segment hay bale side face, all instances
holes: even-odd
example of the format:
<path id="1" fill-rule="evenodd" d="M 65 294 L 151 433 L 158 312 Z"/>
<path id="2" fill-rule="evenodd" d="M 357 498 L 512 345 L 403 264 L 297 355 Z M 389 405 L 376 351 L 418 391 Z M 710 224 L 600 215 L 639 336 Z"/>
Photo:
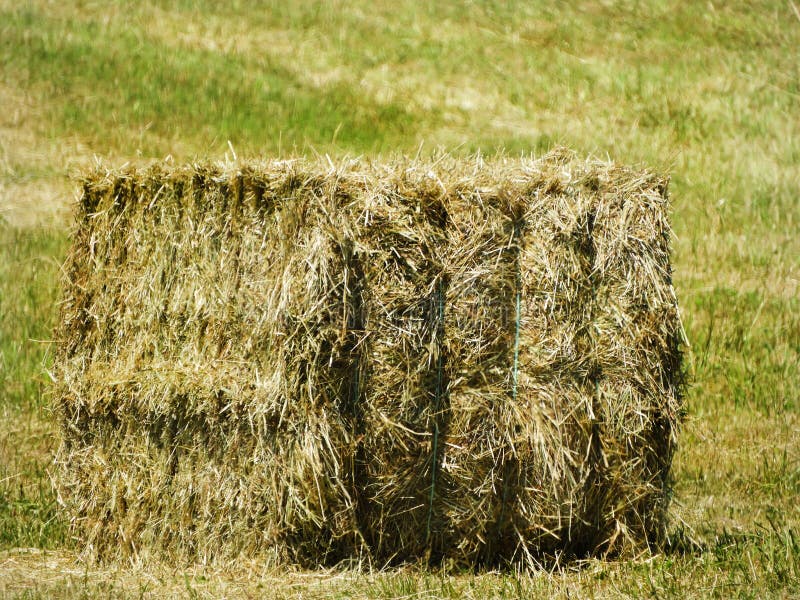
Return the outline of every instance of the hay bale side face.
<path id="1" fill-rule="evenodd" d="M 670 277 L 666 187 L 662 179 L 600 163 L 583 163 L 561 152 L 538 161 L 405 163 L 397 165 L 274 163 L 151 169 L 87 177 L 67 274 L 59 340 L 57 405 L 62 422 L 60 494 L 87 549 L 98 558 L 146 557 L 210 561 L 259 554 L 306 565 L 329 564 L 358 555 L 382 564 L 422 559 L 471 565 L 509 561 L 533 565 L 551 556 L 633 552 L 663 536 L 670 469 L 680 411 L 680 323 Z"/>
<path id="2" fill-rule="evenodd" d="M 341 336 L 348 261 L 341 245 L 342 223 L 329 221 L 337 197 L 322 189 L 328 182 L 301 178 L 289 168 L 233 175 L 204 167 L 167 173 L 154 170 L 88 181 L 84 196 L 85 212 L 71 256 L 64 314 L 61 404 L 64 427 L 62 494 L 89 549 L 99 557 L 144 556 L 151 551 L 184 560 L 223 558 L 266 551 L 299 562 L 348 551 L 354 529 L 345 461 L 351 439 L 339 399 L 352 368 L 347 335 Z"/>

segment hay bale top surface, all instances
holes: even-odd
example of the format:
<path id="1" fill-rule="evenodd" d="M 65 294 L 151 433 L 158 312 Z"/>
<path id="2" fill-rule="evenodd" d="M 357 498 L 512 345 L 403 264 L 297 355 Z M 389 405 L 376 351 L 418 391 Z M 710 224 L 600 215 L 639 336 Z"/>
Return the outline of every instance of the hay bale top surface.
<path id="1" fill-rule="evenodd" d="M 535 193 L 554 195 L 570 190 L 584 188 L 593 195 L 612 195 L 618 200 L 645 191 L 665 193 L 668 177 L 647 169 L 637 169 L 607 161 L 579 159 L 575 153 L 564 149 L 557 149 L 540 158 L 480 157 L 461 159 L 446 155 L 424 159 L 398 158 L 387 162 L 362 158 L 334 160 L 329 157 L 215 162 L 210 161 L 179 165 L 164 161 L 142 166 L 127 165 L 112 170 L 101 163 L 81 178 L 80 183 L 86 193 L 81 195 L 82 214 L 90 214 L 107 208 L 109 203 L 145 201 L 152 205 L 159 200 L 159 193 L 138 195 L 111 193 L 127 185 L 145 189 L 154 185 L 156 189 L 169 185 L 194 185 L 199 190 L 210 184 L 228 186 L 237 192 L 239 184 L 247 186 L 249 191 L 274 198 L 307 188 L 319 190 L 320 194 L 336 192 L 368 200 L 377 196 L 431 199 L 460 196 L 530 196 Z M 235 194 L 224 197 L 224 202 L 231 205 L 246 198 Z"/>

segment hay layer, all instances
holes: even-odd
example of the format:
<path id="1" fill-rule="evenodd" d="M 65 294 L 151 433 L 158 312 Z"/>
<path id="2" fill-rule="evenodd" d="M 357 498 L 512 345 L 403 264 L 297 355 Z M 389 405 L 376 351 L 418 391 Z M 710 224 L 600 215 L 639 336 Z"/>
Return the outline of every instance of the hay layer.
<path id="1" fill-rule="evenodd" d="M 86 176 L 66 275 L 57 360 L 56 407 L 61 420 L 58 491 L 88 554 L 101 559 L 163 557 L 181 561 L 219 561 L 257 554 L 314 566 L 358 557 L 383 564 L 422 559 L 472 565 L 509 561 L 532 565 L 550 556 L 637 552 L 661 541 L 665 525 L 671 463 L 681 407 L 681 329 L 670 272 L 666 181 L 656 176 L 557 152 L 539 160 L 400 162 L 394 164 L 277 162 L 96 171 Z"/>

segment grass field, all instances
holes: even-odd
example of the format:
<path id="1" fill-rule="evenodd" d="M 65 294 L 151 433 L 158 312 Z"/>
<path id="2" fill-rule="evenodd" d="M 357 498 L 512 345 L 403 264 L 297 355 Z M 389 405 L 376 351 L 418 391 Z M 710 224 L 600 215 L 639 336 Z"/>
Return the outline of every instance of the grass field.
<path id="1" fill-rule="evenodd" d="M 0 0 L 0 505 L 0 597 L 274 596 L 333 597 L 788 597 L 800 595 L 800 62 L 800 11 L 794 2 L 590 2 L 556 9 L 543 2 L 477 0 L 467 3 L 384 0 L 320 3 L 308 1 L 49 2 Z M 686 353 L 693 381 L 687 397 L 687 417 L 675 466 L 672 543 L 662 554 L 635 562 L 590 562 L 550 574 L 426 572 L 410 569 L 385 573 L 279 571 L 245 563 L 230 571 L 177 572 L 164 564 L 137 570 L 87 568 L 76 560 L 47 470 L 57 441 L 47 406 L 49 343 L 57 313 L 59 265 L 67 247 L 69 202 L 75 194 L 69 176 L 99 156 L 114 164 L 171 156 L 178 162 L 202 156 L 329 153 L 333 155 L 414 153 L 442 146 L 455 153 L 542 152 L 559 143 L 586 153 L 668 170 L 672 176 L 675 282 L 691 347 Z"/>

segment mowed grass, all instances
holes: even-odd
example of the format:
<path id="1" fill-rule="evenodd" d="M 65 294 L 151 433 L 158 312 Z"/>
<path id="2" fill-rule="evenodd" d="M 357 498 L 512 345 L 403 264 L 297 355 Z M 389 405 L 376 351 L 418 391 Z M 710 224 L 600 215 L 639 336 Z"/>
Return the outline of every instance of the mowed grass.
<path id="1" fill-rule="evenodd" d="M 256 595 L 325 597 L 716 596 L 721 598 L 800 595 L 800 235 L 800 16 L 789 2 L 591 2 L 557 9 L 540 2 L 200 2 L 0 2 L 0 296 L 0 596 Z M 116 164 L 171 155 L 179 161 L 205 156 L 317 153 L 367 155 L 428 152 L 441 145 L 455 153 L 542 152 L 557 144 L 627 163 L 644 163 L 672 174 L 675 282 L 691 347 L 686 351 L 693 382 L 686 399 L 687 418 L 674 468 L 673 543 L 661 555 L 632 563 L 594 561 L 551 574 L 470 574 L 409 569 L 384 574 L 276 572 L 242 564 L 237 571 L 175 572 L 161 565 L 144 572 L 88 569 L 78 564 L 46 472 L 57 443 L 56 427 L 47 408 L 49 342 L 57 315 L 59 265 L 68 244 L 63 209 L 74 193 L 67 176 L 99 155 Z"/>

